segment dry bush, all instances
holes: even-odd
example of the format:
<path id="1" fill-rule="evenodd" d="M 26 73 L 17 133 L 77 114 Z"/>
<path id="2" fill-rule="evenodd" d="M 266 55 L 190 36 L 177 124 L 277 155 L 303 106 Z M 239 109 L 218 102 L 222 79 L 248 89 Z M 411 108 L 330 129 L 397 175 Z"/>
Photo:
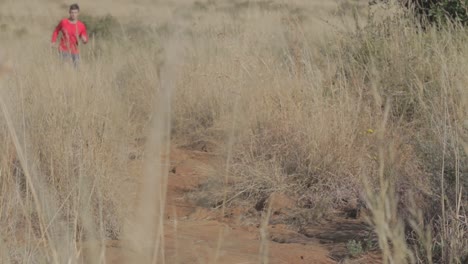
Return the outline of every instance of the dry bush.
<path id="1" fill-rule="evenodd" d="M 4 102 L 1 125 L 4 149 L 1 154 L 2 164 L 1 168 L 2 176 L 1 219 L 11 225 L 1 227 L 2 237 L 15 237 L 20 241 L 8 243 L 8 247 L 17 247 L 18 256 L 11 248 L 2 253 L 11 253 L 11 261 L 25 261 L 31 253 L 38 262 L 59 262 L 76 254 L 76 244 L 83 240 L 117 239 L 131 210 L 130 204 L 134 201 L 137 171 L 129 171 L 129 153 L 143 152 L 139 141 L 145 135 L 158 85 L 157 60 L 153 61 L 147 53 L 135 52 L 122 59 L 122 47 L 115 46 L 100 57 L 88 57 L 85 53 L 79 69 L 75 70 L 72 66 L 60 61 L 54 52 L 42 51 L 35 47 L 26 55 L 33 59 L 29 62 L 20 60 L 2 83 L 1 95 Z M 46 233 L 51 243 L 45 245 L 39 243 Z M 18 145 L 12 144 L 14 136 L 18 138 Z M 8 125 L 4 118 L 9 118 L 12 122 Z M 132 72 L 126 77 L 121 74 L 126 72 Z M 111 58 L 120 58 L 115 63 Z"/>
<path id="2" fill-rule="evenodd" d="M 362 76 L 352 76 L 346 72 L 351 65 L 345 64 L 347 43 L 341 39 L 331 39 L 328 47 L 310 48 L 306 42 L 313 32 L 304 32 L 300 24 L 285 20 L 280 15 L 271 23 L 276 23 L 275 29 L 267 28 L 251 29 L 238 33 L 252 47 L 248 52 L 235 50 L 230 53 L 223 53 L 225 61 L 234 62 L 226 66 L 214 59 L 218 65 L 203 68 L 203 75 L 193 71 L 192 77 L 209 85 L 203 88 L 208 97 L 198 97 L 193 101 L 209 110 L 211 128 L 225 127 L 227 136 L 232 133 L 236 140 L 233 146 L 233 164 L 232 171 L 234 194 L 246 189 L 252 190 L 244 194 L 257 200 L 277 189 L 282 189 L 281 184 L 289 185 L 307 206 L 319 205 L 322 198 L 326 203 L 319 207 L 332 209 L 345 205 L 346 201 L 359 197 L 359 180 L 363 161 L 366 170 L 375 168 L 376 138 L 366 132 L 369 128 L 375 128 L 380 115 L 373 113 L 375 106 L 371 90 L 359 81 Z M 400 136 L 397 140 L 405 156 L 411 155 L 411 150 L 404 141 L 408 139 L 395 129 L 388 132 L 390 136 Z M 418 170 L 406 169 L 408 161 L 402 158 L 398 165 L 403 175 L 416 174 Z M 198 85 L 191 87 L 181 87 L 183 94 L 191 93 Z M 257 35 L 266 36 L 266 40 L 259 41 L 254 34 L 249 33 L 255 30 Z M 292 39 L 290 29 L 295 26 L 298 33 Z M 221 42 L 214 50 L 221 50 L 225 43 Z M 267 179 L 277 177 L 278 171 L 281 176 L 273 182 Z M 211 87 L 222 79 L 221 87 Z M 265 172 L 260 176 L 256 174 L 256 170 Z M 216 58 L 217 54 L 202 54 Z M 334 40 L 338 43 L 330 45 Z"/>
<path id="3" fill-rule="evenodd" d="M 462 84 L 467 82 L 466 77 L 463 73 L 467 66 L 465 55 L 468 51 L 465 46 L 466 34 L 464 29 L 452 27 L 443 30 L 432 28 L 422 32 L 410 25 L 412 21 L 392 20 L 383 25 L 374 26 L 357 37 L 358 42 L 352 42 L 347 46 L 349 67 L 344 69 L 352 75 L 356 68 L 360 68 L 365 75 L 358 76 L 364 85 L 371 86 L 379 95 L 375 103 L 383 106 L 386 101 L 391 100 L 389 107 L 391 123 L 401 130 L 410 129 L 408 139 L 411 146 L 413 163 L 424 172 L 421 180 L 430 185 L 430 191 L 424 194 L 425 199 L 417 202 L 416 206 L 424 211 L 426 224 L 432 221 L 438 222 L 442 218 L 446 218 L 447 224 L 436 223 L 433 227 L 440 236 L 444 233 L 439 229 L 453 221 L 457 222 L 465 218 L 467 213 L 462 213 L 467 204 L 456 200 L 466 196 L 467 153 L 462 149 L 466 131 L 463 127 L 463 123 L 466 118 L 466 92 Z M 435 259 L 444 258 L 447 262 L 452 256 L 454 261 L 467 253 L 462 249 L 467 242 L 465 227 L 457 226 L 458 236 L 439 238 L 441 242 L 449 239 L 457 245 L 452 248 L 434 250 Z M 419 183 L 407 189 L 411 195 L 424 192 Z M 413 209 L 405 201 L 404 206 L 409 210 Z M 397 189 L 400 199 L 405 195 Z M 455 251 L 442 253 L 440 250 Z"/>
<path id="4" fill-rule="evenodd" d="M 300 43 L 277 32 L 292 25 L 273 18 L 274 31 L 268 27 L 255 26 L 236 34 L 250 49 L 230 52 L 222 58 L 230 62 L 228 71 L 225 63 L 205 68 L 203 81 L 210 84 L 218 82 L 219 76 L 229 75 L 228 81 L 222 82 L 222 89 L 210 85 L 204 88 L 212 90 L 203 104 L 204 97 L 197 97 L 197 106 L 215 106 L 209 109 L 211 128 L 223 127 L 228 138 L 226 146 L 227 162 L 202 188 L 202 192 L 209 192 L 210 203 L 205 194 L 202 202 L 215 206 L 242 203 L 252 206 L 274 192 L 285 192 L 296 198 L 298 207 L 308 208 L 319 213 L 310 215 L 318 217 L 337 209 L 343 209 L 353 199 L 365 200 L 376 214 L 392 205 L 392 214 L 375 220 L 375 226 L 395 226 L 395 234 L 380 233 L 382 246 L 388 249 L 383 253 L 390 259 L 394 257 L 400 261 L 441 262 L 460 263 L 467 254 L 466 198 L 467 193 L 466 178 L 467 155 L 463 148 L 466 132 L 464 126 L 467 110 L 467 94 L 462 85 L 467 82 L 464 72 L 467 68 L 466 31 L 453 26 L 445 29 L 429 28 L 423 31 L 413 25 L 414 21 L 395 15 L 381 23 L 373 22 L 356 31 L 338 34 L 319 47 L 308 45 L 315 36 L 297 23 Z M 432 229 L 433 239 L 428 239 L 420 232 L 420 237 L 406 245 L 417 232 L 417 228 Z M 411 226 L 417 211 L 421 213 L 419 225 Z M 388 247 L 386 240 L 401 244 L 401 248 Z M 298 72 L 293 64 L 299 57 L 302 69 Z M 270 36 L 276 40 L 270 45 L 266 45 Z M 368 182 L 369 188 L 365 189 L 361 180 Z M 290 46 L 299 45 L 300 53 Z M 388 119 L 384 127 L 380 125 L 384 118 Z M 408 258 L 415 253 L 419 258 Z M 213 98 L 214 91 L 221 94 Z M 421 256 L 423 250 L 429 255 Z M 372 195 L 381 192 L 384 196 Z"/>

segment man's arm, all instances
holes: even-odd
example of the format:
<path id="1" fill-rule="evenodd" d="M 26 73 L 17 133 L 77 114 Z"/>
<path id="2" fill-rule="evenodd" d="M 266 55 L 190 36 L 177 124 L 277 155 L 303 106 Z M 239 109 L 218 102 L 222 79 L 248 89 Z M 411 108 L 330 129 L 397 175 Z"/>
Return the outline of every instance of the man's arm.
<path id="1" fill-rule="evenodd" d="M 62 21 L 60 21 L 58 25 L 56 27 L 52 35 L 51 43 L 54 44 L 56 42 L 58 35 L 62 28 Z"/>
<path id="2" fill-rule="evenodd" d="M 87 44 L 88 40 L 88 37 L 85 25 L 83 23 L 82 26 L 83 24 L 82 29 L 80 35 L 80 37 L 84 44 Z"/>

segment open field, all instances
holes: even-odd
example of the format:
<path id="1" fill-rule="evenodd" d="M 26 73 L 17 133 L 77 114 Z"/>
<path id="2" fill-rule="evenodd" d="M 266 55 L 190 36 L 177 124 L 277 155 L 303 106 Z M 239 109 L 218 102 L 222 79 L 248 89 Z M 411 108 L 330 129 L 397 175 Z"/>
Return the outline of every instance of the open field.
<path id="1" fill-rule="evenodd" d="M 268 0 L 80 1 L 82 21 L 86 22 L 91 39 L 87 45 L 80 45 L 81 63 L 78 70 L 61 61 L 49 43 L 55 23 L 66 16 L 69 3 L 61 0 L 34 1 L 0 0 L 0 263 L 461 263 L 468 262 L 468 60 L 467 29 L 457 26 L 420 28 L 407 12 L 392 4 L 371 6 L 365 0 Z"/>

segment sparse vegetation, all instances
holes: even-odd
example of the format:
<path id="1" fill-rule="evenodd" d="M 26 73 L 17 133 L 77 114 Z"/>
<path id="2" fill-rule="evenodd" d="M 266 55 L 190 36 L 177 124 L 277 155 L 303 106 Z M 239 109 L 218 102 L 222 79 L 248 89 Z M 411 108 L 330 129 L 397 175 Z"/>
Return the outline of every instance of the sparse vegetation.
<path id="1" fill-rule="evenodd" d="M 347 245 L 346 245 L 349 252 L 352 257 L 357 257 L 363 254 L 363 247 L 361 242 L 359 241 L 351 240 L 349 241 L 348 241 Z"/>

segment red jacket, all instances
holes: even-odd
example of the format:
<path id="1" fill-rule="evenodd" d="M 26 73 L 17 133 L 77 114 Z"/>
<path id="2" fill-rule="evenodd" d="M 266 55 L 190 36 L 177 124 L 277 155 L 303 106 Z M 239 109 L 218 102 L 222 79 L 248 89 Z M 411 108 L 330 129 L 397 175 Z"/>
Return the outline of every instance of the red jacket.
<path id="1" fill-rule="evenodd" d="M 80 21 L 76 21 L 76 23 L 71 23 L 67 18 L 62 20 L 61 20 L 54 30 L 52 37 L 52 43 L 56 42 L 59 32 L 62 32 L 62 35 L 59 48 L 62 51 L 67 52 L 73 54 L 79 54 L 79 50 L 78 46 L 79 42 L 79 37 L 82 37 L 85 44 L 88 40 L 88 38 L 85 25 Z"/>

